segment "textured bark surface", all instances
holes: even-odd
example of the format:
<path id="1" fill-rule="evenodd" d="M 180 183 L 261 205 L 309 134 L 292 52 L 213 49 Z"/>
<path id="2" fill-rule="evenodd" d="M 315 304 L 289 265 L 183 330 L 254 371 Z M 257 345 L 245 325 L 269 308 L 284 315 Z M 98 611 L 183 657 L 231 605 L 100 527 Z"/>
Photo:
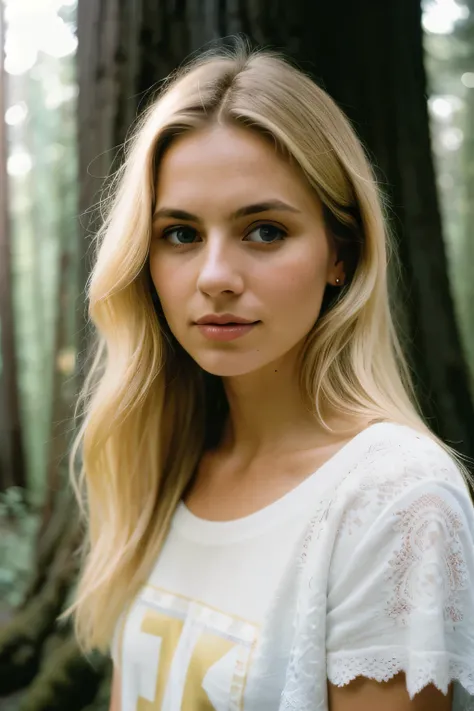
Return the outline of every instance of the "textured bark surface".
<path id="1" fill-rule="evenodd" d="M 16 343 L 14 323 L 11 248 L 10 240 L 11 234 L 9 212 L 9 182 L 7 174 L 7 128 L 4 119 L 7 104 L 7 75 L 4 69 L 4 5 L 0 2 L 0 219 L 0 393 L 0 492 L 12 486 L 26 487 L 26 468 L 20 410 Z"/>

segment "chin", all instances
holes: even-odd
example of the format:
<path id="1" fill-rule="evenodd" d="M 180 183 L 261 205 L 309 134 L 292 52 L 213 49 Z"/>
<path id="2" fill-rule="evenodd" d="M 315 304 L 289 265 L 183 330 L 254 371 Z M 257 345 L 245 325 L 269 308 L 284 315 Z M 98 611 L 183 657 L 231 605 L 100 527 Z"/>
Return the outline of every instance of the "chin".
<path id="1" fill-rule="evenodd" d="M 242 354 L 238 355 L 222 354 L 219 355 L 215 354 L 215 357 L 210 357 L 194 358 L 197 364 L 205 371 L 210 374 L 221 377 L 235 377 L 245 375 L 256 371 L 263 367 L 264 363 L 249 362 L 251 359 L 245 359 Z"/>

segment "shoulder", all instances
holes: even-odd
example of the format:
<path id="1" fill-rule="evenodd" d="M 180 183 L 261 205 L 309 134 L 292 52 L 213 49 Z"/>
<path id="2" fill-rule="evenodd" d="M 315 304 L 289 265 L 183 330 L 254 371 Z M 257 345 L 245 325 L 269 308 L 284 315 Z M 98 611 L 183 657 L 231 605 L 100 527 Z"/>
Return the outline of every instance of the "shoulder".
<path id="1" fill-rule="evenodd" d="M 471 515 L 472 505 L 468 486 L 454 458 L 433 438 L 410 427 L 393 423 L 381 423 L 368 429 L 361 438 L 353 462 L 339 488 L 336 495 L 338 518 L 338 532 L 352 534 L 358 529 L 367 528 L 377 517 L 424 496 L 436 496 L 449 504 L 454 499 Z"/>
<path id="2" fill-rule="evenodd" d="M 377 488 L 392 484 L 395 488 L 430 479 L 447 482 L 466 488 L 465 480 L 455 460 L 439 443 L 435 438 L 407 426 L 394 423 L 380 423 L 370 427 L 363 433 L 356 451 L 352 466 L 343 483 L 343 488 L 348 492 L 363 486 L 370 489 L 371 484 Z"/>

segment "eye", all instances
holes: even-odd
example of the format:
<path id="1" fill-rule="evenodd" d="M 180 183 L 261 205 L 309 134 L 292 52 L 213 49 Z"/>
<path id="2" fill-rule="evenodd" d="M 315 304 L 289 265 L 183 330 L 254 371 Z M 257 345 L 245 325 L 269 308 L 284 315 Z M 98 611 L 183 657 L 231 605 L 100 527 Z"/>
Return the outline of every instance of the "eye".
<path id="1" fill-rule="evenodd" d="M 196 237 L 197 233 L 194 228 L 187 226 L 175 226 L 164 231 L 161 238 L 165 240 L 173 246 L 182 246 L 193 243 Z"/>
<path id="2" fill-rule="evenodd" d="M 265 223 L 257 226 L 247 234 L 246 239 L 251 242 L 263 244 L 272 244 L 278 241 L 283 241 L 287 235 L 283 229 L 269 223 Z M 252 235 L 257 235 L 257 239 L 247 239 Z"/>

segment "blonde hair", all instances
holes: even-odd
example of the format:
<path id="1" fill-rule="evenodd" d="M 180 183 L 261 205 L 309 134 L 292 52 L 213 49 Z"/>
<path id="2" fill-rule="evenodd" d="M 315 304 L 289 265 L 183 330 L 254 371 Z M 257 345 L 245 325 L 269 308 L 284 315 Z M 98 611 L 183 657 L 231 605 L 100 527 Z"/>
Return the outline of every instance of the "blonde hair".
<path id="1" fill-rule="evenodd" d="M 162 153 L 176 135 L 214 123 L 234 123 L 262 133 L 275 143 L 288 159 L 298 164 L 323 204 L 327 224 L 341 250 L 348 275 L 347 285 L 335 295 L 329 286 L 322 312 L 306 341 L 301 358 L 301 385 L 320 425 L 327 428 L 326 413 L 333 413 L 345 420 L 388 420 L 405 424 L 436 438 L 424 423 L 416 403 L 409 372 L 390 315 L 387 280 L 387 248 L 390 244 L 381 196 L 367 157 L 349 122 L 330 97 L 310 79 L 275 52 L 250 50 L 240 41 L 233 50 L 205 53 L 174 74 L 137 122 L 125 145 L 124 162 L 111 179 L 109 196 L 101 202 L 105 217 L 98 233 L 98 250 L 88 286 L 90 318 L 98 335 L 95 355 L 78 403 L 84 405 L 84 419 L 71 454 L 71 479 L 88 531 L 82 550 L 82 568 L 73 603 L 60 617 L 75 613 L 75 632 L 83 651 L 108 649 L 118 618 L 147 579 L 166 537 L 172 516 L 192 476 L 207 442 L 219 440 L 218 415 L 226 405 L 220 380 L 203 372 L 171 336 L 150 283 L 148 259 L 157 170 Z M 83 456 L 78 476 L 74 464 L 79 453 Z M 437 440 L 452 457 L 458 457 L 447 445 Z"/>

